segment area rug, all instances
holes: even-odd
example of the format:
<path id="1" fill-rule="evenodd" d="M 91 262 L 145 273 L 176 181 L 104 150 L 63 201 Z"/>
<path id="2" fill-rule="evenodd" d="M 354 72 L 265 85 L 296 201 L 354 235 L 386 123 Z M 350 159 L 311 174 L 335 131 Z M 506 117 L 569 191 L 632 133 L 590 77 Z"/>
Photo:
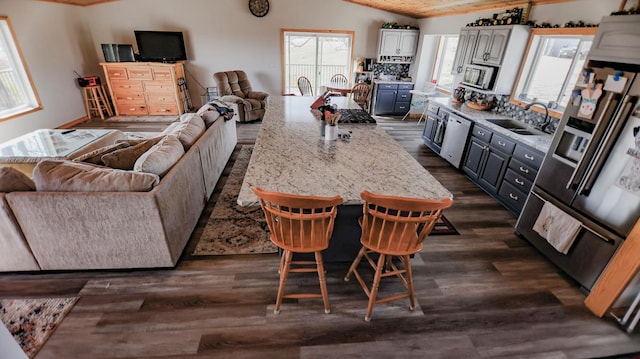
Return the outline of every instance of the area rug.
<path id="1" fill-rule="evenodd" d="M 167 122 L 167 123 L 176 121 L 179 117 L 176 115 L 171 115 L 169 116 L 115 116 L 105 119 L 106 122 Z"/>
<path id="2" fill-rule="evenodd" d="M 231 171 L 221 192 L 195 249 L 192 255 L 227 255 L 238 254 L 271 253 L 277 252 L 277 248 L 269 239 L 267 225 L 260 207 L 243 207 L 237 205 L 237 199 L 251 155 L 254 146 L 244 145 L 240 150 Z"/>
<path id="3" fill-rule="evenodd" d="M 269 239 L 267 225 L 260 207 L 244 207 L 236 205 L 237 199 L 251 155 L 254 146 L 245 145 L 241 148 L 226 182 L 222 190 L 194 251 L 192 255 L 221 255 L 267 253 L 277 253 L 277 248 Z M 443 215 L 433 229 L 430 235 L 447 235 L 458 234 L 457 230 Z"/>
<path id="4" fill-rule="evenodd" d="M 33 358 L 53 332 L 57 326 L 76 303 L 78 299 L 76 296 L 71 298 L 40 298 L 18 299 L 4 299 L 0 300 L 0 319 L 6 326 L 9 331 L 20 345 L 25 353 L 31 358 Z"/>

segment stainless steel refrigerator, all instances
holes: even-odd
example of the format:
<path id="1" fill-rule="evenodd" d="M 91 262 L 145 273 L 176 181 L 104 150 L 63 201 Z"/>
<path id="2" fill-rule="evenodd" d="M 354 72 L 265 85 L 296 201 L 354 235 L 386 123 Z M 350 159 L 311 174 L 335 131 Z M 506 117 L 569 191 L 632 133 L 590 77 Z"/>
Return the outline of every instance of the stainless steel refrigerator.
<path id="1" fill-rule="evenodd" d="M 516 232 L 523 236 L 550 260 L 589 291 L 611 258 L 640 216 L 640 108 L 637 103 L 640 92 L 640 65 L 587 59 L 581 77 L 573 91 L 572 98 L 554 135 L 553 141 L 536 178 L 532 191 L 516 224 Z M 546 201 L 581 223 L 579 230 L 566 254 L 560 253 L 533 228 Z"/>

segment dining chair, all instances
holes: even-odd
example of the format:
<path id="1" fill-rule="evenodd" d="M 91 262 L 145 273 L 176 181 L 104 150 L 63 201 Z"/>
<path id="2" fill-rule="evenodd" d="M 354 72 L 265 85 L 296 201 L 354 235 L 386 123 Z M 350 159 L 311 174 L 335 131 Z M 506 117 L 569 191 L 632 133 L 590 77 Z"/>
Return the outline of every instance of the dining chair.
<path id="1" fill-rule="evenodd" d="M 313 89 L 310 81 L 307 77 L 303 76 L 300 76 L 297 81 L 298 87 L 300 92 L 302 96 L 313 96 Z"/>
<path id="2" fill-rule="evenodd" d="M 330 313 L 323 260 L 321 251 L 327 249 L 333 231 L 335 218 L 337 213 L 337 206 L 344 202 L 341 196 L 326 197 L 293 195 L 285 193 L 267 191 L 257 187 L 253 190 L 260 201 L 270 233 L 270 240 L 283 251 L 279 268 L 280 278 L 274 314 L 279 314 L 283 298 L 322 298 L 324 305 L 325 313 Z M 285 287 L 289 273 L 308 273 L 316 271 L 320 285 L 320 293 L 293 293 L 285 294 Z M 315 261 L 307 260 L 293 260 L 293 253 L 314 253 Z"/>
<path id="3" fill-rule="evenodd" d="M 366 109 L 369 101 L 370 87 L 367 83 L 359 82 L 351 89 L 351 94 L 353 101 L 357 103 L 361 108 Z"/>
<path id="4" fill-rule="evenodd" d="M 345 75 L 341 74 L 336 74 L 331 77 L 330 82 L 335 84 L 342 85 L 346 86 L 348 83 L 348 79 Z"/>
<path id="5" fill-rule="evenodd" d="M 449 198 L 440 200 L 400 197 L 373 193 L 365 190 L 361 193 L 361 197 L 364 201 L 363 210 L 363 215 L 360 220 L 362 231 L 360 239 L 362 246 L 357 256 L 350 267 L 344 280 L 349 281 L 351 274 L 355 276 L 369 299 L 365 317 L 365 321 L 370 321 L 374 304 L 382 303 L 409 297 L 410 303 L 410 310 L 415 310 L 415 300 L 410 256 L 423 249 L 423 242 L 431 231 L 444 210 L 452 205 L 453 201 Z M 381 278 L 396 276 L 408 290 L 403 293 L 377 298 Z M 368 287 L 357 268 L 364 257 L 375 271 L 372 287 Z M 400 267 L 396 263 L 395 258 L 399 259 Z M 373 261 L 377 255 L 377 262 Z"/>

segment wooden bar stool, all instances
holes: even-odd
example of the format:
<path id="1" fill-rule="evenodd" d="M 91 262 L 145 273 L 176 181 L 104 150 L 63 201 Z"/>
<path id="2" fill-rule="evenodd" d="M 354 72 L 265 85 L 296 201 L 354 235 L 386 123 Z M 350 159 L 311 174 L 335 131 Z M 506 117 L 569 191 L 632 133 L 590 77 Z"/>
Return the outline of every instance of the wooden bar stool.
<path id="1" fill-rule="evenodd" d="M 411 311 L 415 308 L 415 300 L 410 256 L 420 251 L 425 240 L 444 210 L 452 205 L 452 199 L 448 198 L 439 200 L 411 198 L 376 194 L 365 190 L 361 194 L 361 198 L 365 201 L 363 207 L 363 215 L 360 221 L 362 230 L 361 241 L 362 247 L 344 279 L 348 281 L 351 275 L 355 276 L 365 293 L 369 298 L 365 321 L 370 321 L 374 305 L 404 298 L 409 298 Z M 381 298 L 377 298 L 381 279 L 396 276 L 408 291 Z M 363 257 L 375 271 L 373 284 L 369 287 L 357 269 Z M 404 267 L 398 267 L 393 260 L 394 256 L 398 258 Z M 378 254 L 377 262 L 371 257 L 374 253 Z"/>
<path id="2" fill-rule="evenodd" d="M 302 196 L 277 192 L 272 192 L 256 187 L 254 192 L 260 201 L 270 233 L 270 240 L 276 245 L 283 250 L 279 271 L 280 275 L 279 286 L 274 313 L 278 315 L 283 298 L 322 298 L 324 306 L 325 313 L 330 313 L 330 309 L 323 263 L 322 251 L 327 249 L 333 231 L 335 218 L 337 214 L 337 206 L 343 203 L 342 197 L 338 196 L 330 197 Z M 289 273 L 311 273 L 317 272 L 321 293 L 293 293 L 285 294 L 285 287 Z M 315 253 L 315 261 L 293 260 L 293 253 Z"/>
<path id="3" fill-rule="evenodd" d="M 100 85 L 95 85 L 93 86 L 89 86 L 83 87 L 84 103 L 86 111 L 88 118 L 92 118 L 95 112 L 103 121 L 105 118 L 105 113 L 109 116 L 113 116 L 113 112 L 107 100 L 107 97 L 104 88 Z"/>

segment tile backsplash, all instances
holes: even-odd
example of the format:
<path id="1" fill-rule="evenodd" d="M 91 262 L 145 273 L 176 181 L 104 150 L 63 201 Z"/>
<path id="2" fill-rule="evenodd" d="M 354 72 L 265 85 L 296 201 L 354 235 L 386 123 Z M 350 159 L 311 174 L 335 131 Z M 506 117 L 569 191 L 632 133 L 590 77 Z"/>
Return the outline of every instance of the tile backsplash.
<path id="1" fill-rule="evenodd" d="M 374 78 L 378 78 L 380 74 L 391 75 L 395 75 L 399 79 L 402 77 L 409 77 L 409 72 L 410 64 L 379 63 L 374 63 L 373 68 Z"/>
<path id="2" fill-rule="evenodd" d="M 496 95 L 496 99 L 493 107 L 490 111 L 504 115 L 526 123 L 534 127 L 541 125 L 544 121 L 545 114 L 533 111 L 535 110 L 524 110 L 523 107 L 509 103 L 510 95 Z M 549 117 L 550 123 L 545 132 L 550 133 L 554 133 L 559 123 L 559 119 L 553 117 Z"/>

